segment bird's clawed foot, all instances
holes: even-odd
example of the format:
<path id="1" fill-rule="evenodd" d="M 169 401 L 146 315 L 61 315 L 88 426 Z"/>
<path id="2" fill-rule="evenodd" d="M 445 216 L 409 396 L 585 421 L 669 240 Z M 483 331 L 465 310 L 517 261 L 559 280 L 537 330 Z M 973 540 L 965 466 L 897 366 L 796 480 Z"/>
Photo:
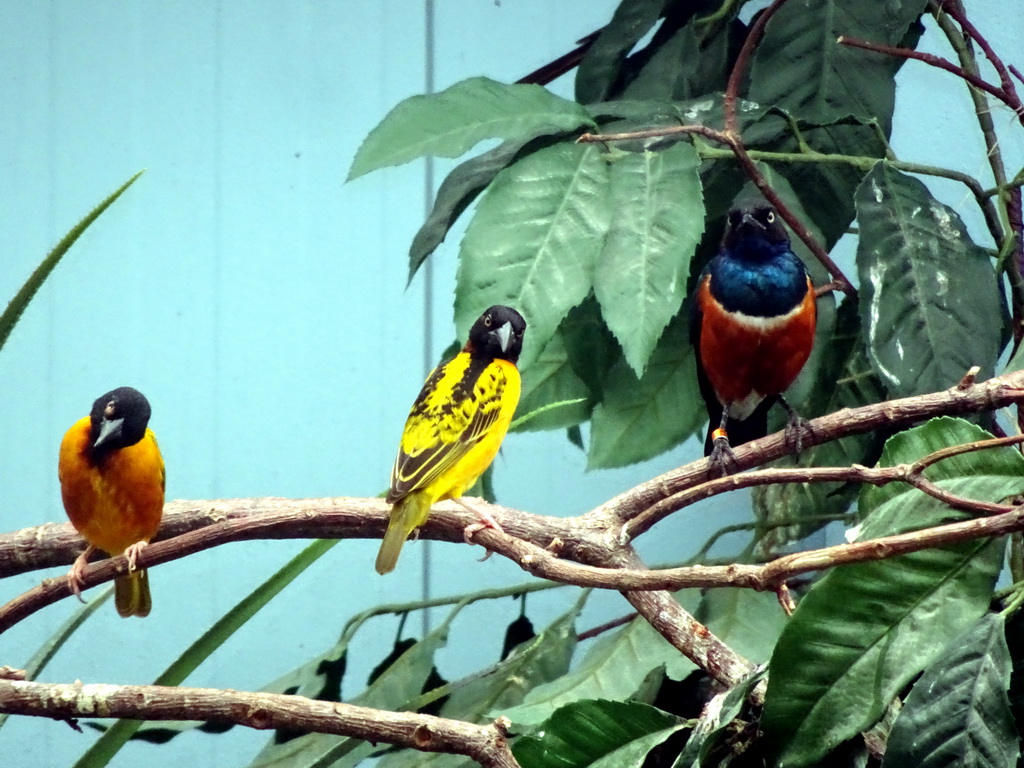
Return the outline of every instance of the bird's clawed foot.
<path id="1" fill-rule="evenodd" d="M 138 555 L 147 547 L 148 543 L 145 541 L 140 541 L 126 548 L 124 554 L 127 556 L 129 573 L 133 572 L 137 569 L 136 562 Z"/>
<path id="2" fill-rule="evenodd" d="M 76 558 L 73 564 L 67 575 L 68 584 L 73 593 L 81 603 L 86 603 L 81 593 L 84 586 L 84 572 L 88 564 L 88 560 L 95 549 L 91 544 Z"/>
<path id="3" fill-rule="evenodd" d="M 713 449 L 709 457 L 713 474 L 723 477 L 735 470 L 737 465 L 734 454 L 724 429 L 718 428 L 712 433 Z"/>
<path id="4" fill-rule="evenodd" d="M 791 451 L 798 457 L 802 451 L 805 439 L 811 439 L 815 435 L 809 421 L 801 417 L 788 403 L 784 398 L 780 398 L 780 402 L 788 414 L 788 419 L 784 431 L 784 435 L 787 447 Z"/>
<path id="5" fill-rule="evenodd" d="M 455 501 L 479 518 L 480 522 L 466 526 L 463 533 L 466 543 L 472 545 L 474 534 L 481 530 L 488 528 L 495 530 L 500 533 L 504 533 L 503 529 L 491 515 L 485 511 L 477 508 L 469 503 L 463 498 L 458 498 L 453 500 Z M 487 559 L 491 556 L 492 552 L 488 550 L 481 560 L 482 561 Z"/>

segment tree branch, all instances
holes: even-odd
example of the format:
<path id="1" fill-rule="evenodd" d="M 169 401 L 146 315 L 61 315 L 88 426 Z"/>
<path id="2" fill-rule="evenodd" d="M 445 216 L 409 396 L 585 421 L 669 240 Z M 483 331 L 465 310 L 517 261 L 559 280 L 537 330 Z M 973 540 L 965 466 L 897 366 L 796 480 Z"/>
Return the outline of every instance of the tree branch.
<path id="1" fill-rule="evenodd" d="M 344 736 L 431 752 L 441 752 L 467 756 L 486 768 L 519 768 L 506 739 L 509 720 L 501 718 L 486 726 L 415 713 L 398 713 L 347 704 L 313 700 L 300 696 L 212 689 L 147 685 L 49 684 L 0 678 L 0 712 L 72 720 L 82 717 L 103 717 L 154 720 L 202 720 L 259 729 L 288 728 Z"/>

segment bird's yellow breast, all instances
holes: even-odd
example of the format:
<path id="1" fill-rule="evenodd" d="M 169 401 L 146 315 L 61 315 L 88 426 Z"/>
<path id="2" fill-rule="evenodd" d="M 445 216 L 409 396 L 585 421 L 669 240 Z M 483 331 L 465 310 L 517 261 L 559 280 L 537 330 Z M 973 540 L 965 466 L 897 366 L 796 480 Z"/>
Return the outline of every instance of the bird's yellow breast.
<path id="1" fill-rule="evenodd" d="M 95 465 L 89 457 L 90 418 L 84 417 L 74 424 L 64 436 L 60 449 L 58 470 L 63 502 L 69 518 L 76 529 L 89 543 L 111 554 L 120 554 L 131 544 L 152 539 L 158 530 L 163 510 L 165 478 L 164 464 L 153 432 L 148 429 L 140 443 L 111 452 L 100 465 Z"/>

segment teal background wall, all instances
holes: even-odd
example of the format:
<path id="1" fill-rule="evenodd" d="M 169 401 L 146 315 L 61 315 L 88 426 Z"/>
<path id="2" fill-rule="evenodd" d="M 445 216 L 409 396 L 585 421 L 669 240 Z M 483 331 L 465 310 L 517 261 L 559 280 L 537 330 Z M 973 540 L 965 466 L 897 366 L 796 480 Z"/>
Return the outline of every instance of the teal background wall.
<path id="1" fill-rule="evenodd" d="M 127 383 L 146 392 L 168 468 L 168 498 L 371 496 L 385 488 L 402 423 L 429 367 L 452 339 L 451 306 L 458 232 L 406 290 L 407 249 L 435 185 L 452 163 L 415 163 L 342 184 L 353 154 L 365 134 L 402 98 L 479 74 L 510 82 L 562 53 L 610 17 L 613 0 L 442 0 L 138 3 L 113 1 L 8 3 L 0 20 L 0 163 L 5 195 L 0 210 L 0 301 L 7 301 L 62 233 L 140 167 L 148 171 L 79 241 L 31 306 L 0 356 L 0 510 L 3 531 L 64 519 L 56 478 L 56 450 L 63 432 L 103 391 Z M 479 548 L 419 543 L 406 548 L 397 574 L 381 579 L 372 570 L 375 542 L 347 541 L 338 545 L 189 679 L 191 685 L 251 689 L 267 683 L 333 644 L 346 618 L 371 605 L 526 581 L 523 572 L 497 557 L 478 565 Z M 45 681 L 148 683 L 201 632 L 301 548 L 304 542 L 249 542 L 220 548 L 153 569 L 154 613 L 144 621 L 120 621 L 111 607 L 99 612 L 41 675 Z M 584 473 L 585 458 L 558 433 L 510 435 L 496 464 L 495 484 L 502 503 L 539 513 L 573 515 L 701 453 L 695 440 L 650 463 L 617 471 Z M 948 75 L 911 63 L 902 72 L 894 146 L 901 158 L 984 174 L 984 152 L 964 89 Z M 188 735 L 164 747 L 129 745 L 114 765 L 243 766 L 267 736 L 237 728 L 225 736 Z M 470 672 L 498 655 L 503 627 L 519 613 L 517 601 L 474 606 L 455 627 L 440 669 L 448 678 Z M 0 730 L 0 755 L 18 755 L 14 765 L 69 766 L 94 738 L 50 722 L 21 718 Z M 721 525 L 748 519 L 746 496 L 667 520 L 642 552 L 653 561 L 681 559 Z M 77 606 L 65 600 L 0 636 L 0 664 L 21 665 Z M 351 654 L 345 693 L 352 696 L 393 642 L 396 622 L 381 618 L 365 628 Z M 973 19 L 1004 55 L 1022 65 L 1024 17 L 972 2 Z M 538 625 L 558 613 L 574 590 L 530 597 L 529 613 Z M 929 183 L 947 203 L 962 211 L 981 241 L 987 242 L 961 186 Z M 1024 163 L 1021 135 L 1008 111 L 995 112 L 1012 166 Z M 581 628 L 627 611 L 617 594 L 592 599 Z M 0 599 L 7 600 L 57 571 L 6 580 Z M 926 36 L 922 47 L 946 55 L 942 42 Z M 569 96 L 572 82 L 566 77 L 552 88 Z"/>

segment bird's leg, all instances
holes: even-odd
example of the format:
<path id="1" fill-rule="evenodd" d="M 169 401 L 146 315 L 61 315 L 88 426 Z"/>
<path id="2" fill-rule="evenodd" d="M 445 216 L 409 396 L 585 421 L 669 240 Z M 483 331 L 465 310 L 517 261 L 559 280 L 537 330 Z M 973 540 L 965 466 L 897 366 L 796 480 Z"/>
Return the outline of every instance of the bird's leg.
<path id="1" fill-rule="evenodd" d="M 473 544 L 472 538 L 475 533 L 486 528 L 490 528 L 504 534 L 503 529 L 489 513 L 470 504 L 463 497 L 453 498 L 453 500 L 478 517 L 480 522 L 469 525 L 464 530 L 464 539 L 467 544 Z M 492 552 L 488 551 L 481 560 L 485 560 L 491 556 Z"/>
<path id="2" fill-rule="evenodd" d="M 138 556 L 149 544 L 145 541 L 139 541 L 127 548 L 124 553 L 127 556 L 129 573 L 133 572 L 137 569 L 136 562 Z"/>
<path id="3" fill-rule="evenodd" d="M 73 564 L 67 575 L 68 584 L 73 593 L 79 601 L 85 603 L 81 593 L 84 586 L 84 571 L 88 565 L 88 559 L 95 550 L 94 546 L 90 544 L 76 559 Z"/>
<path id="4" fill-rule="evenodd" d="M 802 450 L 805 433 L 808 438 L 813 437 L 814 431 L 809 422 L 800 416 L 784 397 L 779 396 L 778 401 L 787 412 L 788 419 L 784 430 L 784 434 L 787 446 L 798 458 Z"/>
<path id="5" fill-rule="evenodd" d="M 713 450 L 709 458 L 713 469 L 717 469 L 719 475 L 723 477 L 729 474 L 731 469 L 730 463 L 735 467 L 735 458 L 728 437 L 726 429 L 728 418 L 728 409 L 724 407 L 719 427 L 712 432 Z"/>

